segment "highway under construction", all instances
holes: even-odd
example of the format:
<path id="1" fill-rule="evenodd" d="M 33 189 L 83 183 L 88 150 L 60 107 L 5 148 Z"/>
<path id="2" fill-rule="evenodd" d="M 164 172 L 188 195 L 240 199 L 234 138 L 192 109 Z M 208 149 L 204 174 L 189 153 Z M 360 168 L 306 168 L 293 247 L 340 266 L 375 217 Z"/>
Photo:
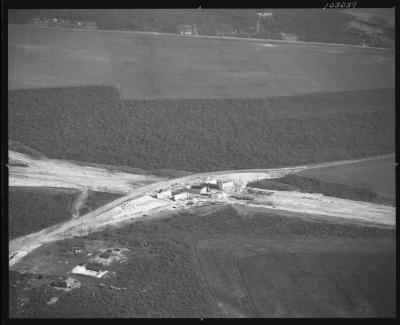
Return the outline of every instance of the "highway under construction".
<path id="1" fill-rule="evenodd" d="M 249 182 L 265 178 L 277 178 L 307 169 L 352 163 L 356 161 L 343 161 L 311 165 L 273 169 L 253 170 L 223 171 L 191 175 L 174 179 L 161 180 L 149 175 L 137 175 L 126 173 L 111 173 L 110 171 L 75 165 L 69 162 L 54 160 L 41 161 L 10 151 L 10 157 L 16 162 L 23 162 L 24 167 L 10 167 L 10 186 L 32 186 L 36 181 L 38 186 L 85 188 L 98 188 L 104 191 L 126 193 L 126 195 L 96 210 L 58 225 L 9 241 L 9 264 L 11 268 L 25 256 L 37 248 L 54 241 L 88 234 L 109 225 L 146 218 L 181 209 L 190 209 L 199 206 L 221 204 L 230 204 L 299 213 L 319 218 L 340 218 L 357 222 L 371 223 L 381 227 L 395 227 L 395 207 L 325 196 L 321 194 L 301 193 L 297 192 L 253 189 L 246 186 Z M 65 182 L 60 185 L 60 179 L 65 178 L 69 177 L 68 187 Z M 131 180 L 137 180 L 136 184 Z M 45 164 L 46 168 L 40 165 Z"/>

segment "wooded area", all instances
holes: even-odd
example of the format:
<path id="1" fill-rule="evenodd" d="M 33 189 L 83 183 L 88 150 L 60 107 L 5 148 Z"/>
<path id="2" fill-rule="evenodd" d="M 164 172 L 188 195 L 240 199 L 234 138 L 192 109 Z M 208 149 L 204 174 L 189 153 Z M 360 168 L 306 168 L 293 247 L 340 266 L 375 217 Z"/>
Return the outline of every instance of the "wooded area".
<path id="1" fill-rule="evenodd" d="M 342 92 L 284 97 L 269 99 L 202 99 L 172 100 L 138 100 L 120 101 L 117 90 L 112 87 L 84 87 L 60 88 L 9 91 L 9 138 L 22 143 L 52 158 L 70 159 L 117 165 L 123 165 L 146 169 L 160 169 L 165 168 L 197 172 L 219 170 L 258 168 L 267 168 L 363 157 L 391 153 L 395 151 L 394 91 L 389 89 Z"/>

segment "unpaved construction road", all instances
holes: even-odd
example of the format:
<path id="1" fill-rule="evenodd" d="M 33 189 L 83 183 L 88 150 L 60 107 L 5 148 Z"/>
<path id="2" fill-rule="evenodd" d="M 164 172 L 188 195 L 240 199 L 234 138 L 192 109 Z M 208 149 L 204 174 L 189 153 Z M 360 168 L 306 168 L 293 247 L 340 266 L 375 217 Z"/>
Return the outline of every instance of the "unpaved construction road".
<path id="1" fill-rule="evenodd" d="M 34 159 L 26 155 L 10 150 L 9 155 L 10 164 L 9 169 L 9 186 L 50 187 L 89 189 L 95 191 L 115 193 L 128 193 L 135 189 L 151 183 L 158 182 L 166 179 L 161 177 L 120 172 L 112 172 L 105 169 L 86 166 L 80 166 L 64 160 L 48 159 L 44 160 Z M 11 164 L 26 165 L 24 166 L 14 166 Z"/>
<path id="2" fill-rule="evenodd" d="M 79 166 L 59 160 L 35 160 L 15 152 L 11 152 L 9 157 L 24 164 L 28 167 L 16 167 L 10 166 L 10 186 L 31 186 L 37 179 L 40 185 L 35 186 L 51 186 L 60 183 L 66 187 L 95 189 L 99 187 L 113 192 L 129 194 L 83 216 L 23 237 L 17 238 L 9 242 L 9 263 L 10 267 L 35 249 L 50 242 L 76 236 L 81 236 L 110 224 L 114 224 L 167 210 L 173 210 L 176 205 L 173 201 L 155 199 L 147 195 L 159 189 L 165 188 L 174 184 L 187 185 L 209 178 L 230 179 L 242 184 L 262 178 L 275 178 L 306 169 L 346 164 L 377 158 L 360 159 L 303 166 L 273 169 L 244 170 L 215 172 L 196 174 L 175 179 L 163 180 L 150 176 L 125 173 L 114 173 L 98 168 Z M 267 191 L 267 195 L 259 195 L 260 200 L 253 202 L 254 206 L 263 207 L 270 209 L 283 210 L 320 216 L 324 218 L 329 216 L 370 222 L 378 225 L 395 226 L 395 208 L 393 207 L 323 196 L 324 195 L 282 191 Z M 243 201 L 229 198 L 218 200 L 211 200 L 226 203 L 248 204 Z M 149 185 L 140 186 L 141 181 Z"/>

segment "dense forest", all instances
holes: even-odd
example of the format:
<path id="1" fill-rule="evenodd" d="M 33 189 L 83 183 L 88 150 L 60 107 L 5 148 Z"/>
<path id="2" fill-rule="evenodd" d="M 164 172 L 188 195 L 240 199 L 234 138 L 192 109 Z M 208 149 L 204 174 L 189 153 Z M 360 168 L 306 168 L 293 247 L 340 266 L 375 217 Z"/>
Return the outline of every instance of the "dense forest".
<path id="1" fill-rule="evenodd" d="M 390 89 L 355 91 L 304 95 L 266 99 L 196 99 L 174 100 L 138 100 L 120 101 L 117 90 L 106 86 L 17 90 L 9 92 L 9 138 L 22 143 L 52 158 L 70 159 L 129 166 L 146 169 L 175 169 L 195 172 L 233 169 L 277 167 L 394 153 L 395 133 L 394 91 Z"/>
<path id="2" fill-rule="evenodd" d="M 39 9 L 41 10 L 10 10 L 8 19 L 10 23 L 30 23 L 35 18 L 59 18 L 72 21 L 95 22 L 99 29 L 114 30 L 127 30 L 172 33 L 179 33 L 181 25 L 196 25 L 199 35 L 237 36 L 245 37 L 282 39 L 282 33 L 293 34 L 303 41 L 313 41 L 333 43 L 360 44 L 367 41 L 368 45 L 394 47 L 394 26 L 389 26 L 384 18 L 376 16 L 371 17 L 374 24 L 377 20 L 384 33 L 383 37 L 367 37 L 368 35 L 351 33 L 348 29 L 348 23 L 355 19 L 341 10 L 300 9 L 204 9 L 200 10 L 188 9 L 170 9 L 166 10 L 148 9 L 127 10 L 117 9 L 108 10 L 100 9 L 95 10 L 91 9 L 69 10 Z M 256 12 L 270 12 L 274 15 L 272 19 L 259 19 Z"/>

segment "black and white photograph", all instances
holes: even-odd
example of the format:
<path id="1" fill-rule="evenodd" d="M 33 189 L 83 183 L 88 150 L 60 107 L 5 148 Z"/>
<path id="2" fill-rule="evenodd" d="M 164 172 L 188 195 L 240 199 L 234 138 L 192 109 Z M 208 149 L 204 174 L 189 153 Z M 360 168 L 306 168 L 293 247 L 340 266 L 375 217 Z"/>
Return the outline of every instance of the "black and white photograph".
<path id="1" fill-rule="evenodd" d="M 392 318 L 396 316 L 396 231 L 395 4 L 380 8 L 369 8 L 356 1 L 339 2 L 321 1 L 320 7 L 306 8 L 261 8 L 215 8 L 193 4 L 192 8 L 73 8 L 13 8 L 11 0 L 3 14 L 2 53 L 6 56 L 2 83 L 6 103 L 2 110 L 2 122 L 7 126 L 2 143 L 2 218 L 6 275 L 5 295 L 7 319 L 112 318 Z"/>

